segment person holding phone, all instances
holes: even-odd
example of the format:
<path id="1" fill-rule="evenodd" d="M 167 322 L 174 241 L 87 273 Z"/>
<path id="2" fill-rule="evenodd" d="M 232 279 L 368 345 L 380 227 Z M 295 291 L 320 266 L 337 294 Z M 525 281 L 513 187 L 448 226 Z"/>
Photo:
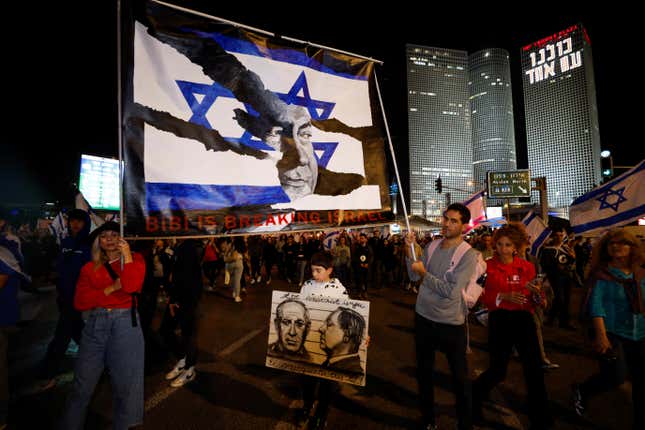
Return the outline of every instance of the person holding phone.
<path id="1" fill-rule="evenodd" d="M 121 236 L 119 224 L 109 221 L 96 228 L 90 235 L 92 260 L 82 267 L 75 291 L 74 307 L 82 313 L 85 324 L 82 332 L 78 357 L 75 364 L 73 385 L 60 428 L 68 430 L 79 430 L 84 428 L 87 408 L 95 388 L 104 369 L 109 368 L 113 400 L 113 429 L 125 429 L 142 423 L 144 408 L 144 341 L 133 294 L 140 293 L 145 275 L 145 262 L 140 254 L 131 252 L 129 245 Z"/>
<path id="2" fill-rule="evenodd" d="M 528 241 L 528 236 L 523 225 L 518 223 L 510 223 L 495 231 L 493 238 L 495 256 L 487 261 L 487 278 L 482 300 L 489 310 L 489 328 L 488 343 L 490 354 L 490 366 L 473 382 L 473 418 L 475 422 L 482 420 L 482 403 L 492 389 L 505 378 L 513 347 L 518 350 L 524 371 L 528 394 L 528 412 L 531 428 L 541 429 L 550 427 L 552 423 L 547 406 L 547 396 L 535 323 L 532 315 L 538 307 L 542 306 L 544 301 L 534 265 L 520 257 L 519 253 L 523 251 Z"/>

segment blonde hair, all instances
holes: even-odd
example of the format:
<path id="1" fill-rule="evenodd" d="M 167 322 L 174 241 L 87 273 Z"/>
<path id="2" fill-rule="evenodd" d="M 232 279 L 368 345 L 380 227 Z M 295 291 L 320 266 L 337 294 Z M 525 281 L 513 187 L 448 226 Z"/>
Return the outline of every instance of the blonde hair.
<path id="1" fill-rule="evenodd" d="M 91 246 L 91 252 L 92 260 L 94 264 L 94 270 L 98 270 L 98 268 L 104 264 L 109 261 L 109 259 L 106 252 L 101 248 L 100 243 L 100 238 L 102 233 L 97 235 L 93 242 Z"/>
<path id="2" fill-rule="evenodd" d="M 629 257 L 629 266 L 634 273 L 645 261 L 643 250 L 637 238 L 630 233 L 621 228 L 617 228 L 608 232 L 603 236 L 598 241 L 593 247 L 590 265 L 590 273 L 606 267 L 611 259 L 608 250 L 608 245 L 610 241 L 617 239 L 622 240 L 628 243 L 631 249 Z"/>

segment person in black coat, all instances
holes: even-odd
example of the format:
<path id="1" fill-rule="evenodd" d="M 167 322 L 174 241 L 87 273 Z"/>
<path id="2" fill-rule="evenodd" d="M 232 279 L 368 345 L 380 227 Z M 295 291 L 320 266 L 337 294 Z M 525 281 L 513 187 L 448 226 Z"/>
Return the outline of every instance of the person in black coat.
<path id="1" fill-rule="evenodd" d="M 197 357 L 196 333 L 197 325 L 197 309 L 203 288 L 201 266 L 201 257 L 196 239 L 186 239 L 181 242 L 175 251 L 175 261 L 172 268 L 170 280 L 168 306 L 162 320 L 160 331 L 167 345 L 176 357 L 180 359 L 175 366 L 166 376 L 166 380 L 173 380 L 171 384 L 174 387 L 180 387 L 196 378 L 195 366 Z M 175 330 L 178 324 L 181 330 L 181 342 L 177 338 Z"/>
<path id="2" fill-rule="evenodd" d="M 58 295 L 57 300 L 59 315 L 54 337 L 49 344 L 46 356 L 42 363 L 39 376 L 42 381 L 38 388 L 42 391 L 51 388 L 56 385 L 56 376 L 59 371 L 70 341 L 73 339 L 79 345 L 84 324 L 80 312 L 75 309 L 73 304 L 76 285 L 81 269 L 91 258 L 90 244 L 88 239 L 91 223 L 88 213 L 80 209 L 72 209 L 67 215 L 67 221 L 69 236 L 61 240 L 61 250 L 57 263 L 57 269 L 59 276 L 56 286 Z"/>

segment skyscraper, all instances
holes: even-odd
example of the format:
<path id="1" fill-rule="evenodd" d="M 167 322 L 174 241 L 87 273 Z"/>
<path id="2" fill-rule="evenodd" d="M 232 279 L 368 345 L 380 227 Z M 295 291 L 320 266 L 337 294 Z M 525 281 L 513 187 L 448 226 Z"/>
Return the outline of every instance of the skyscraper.
<path id="1" fill-rule="evenodd" d="M 486 184 L 486 171 L 508 171 L 517 169 L 514 127 L 513 107 L 509 53 L 504 49 L 486 49 L 474 53 L 469 56 L 469 95 L 471 111 L 473 156 L 473 174 L 476 187 L 480 188 Z"/>
<path id="2" fill-rule="evenodd" d="M 582 25 L 577 24 L 523 47 L 521 54 L 529 168 L 533 177 L 542 176 L 547 177 L 548 201 L 551 207 L 568 207 L 572 200 L 590 190 L 594 184 L 599 184 L 601 179 L 600 156 L 600 143 L 593 68 L 590 39 Z"/>
<path id="3" fill-rule="evenodd" d="M 410 169 L 410 213 L 437 220 L 441 215 L 446 206 L 446 193 L 450 193 L 452 202 L 464 201 L 468 193 L 451 189 L 453 188 L 467 189 L 468 182 L 472 180 L 472 161 L 471 128 L 468 84 L 468 55 L 465 51 L 410 45 L 406 45 L 407 57 L 408 106 Z M 435 181 L 440 175 L 444 189 L 442 194 L 435 192 Z"/>

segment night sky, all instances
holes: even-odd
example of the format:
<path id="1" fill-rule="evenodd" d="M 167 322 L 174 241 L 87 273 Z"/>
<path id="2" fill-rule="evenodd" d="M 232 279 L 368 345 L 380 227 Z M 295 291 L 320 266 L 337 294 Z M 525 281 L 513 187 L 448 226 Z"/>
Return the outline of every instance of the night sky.
<path id="1" fill-rule="evenodd" d="M 411 10 L 391 10 L 398 5 L 408 5 L 415 2 L 390 2 L 389 8 L 371 8 L 369 13 L 354 6 L 350 12 L 342 8 L 302 2 L 269 3 L 251 8 L 242 1 L 233 1 L 225 7 L 218 1 L 174 1 L 179 5 L 276 33 L 328 46 L 384 61 L 384 65 L 376 68 L 403 183 L 407 188 L 407 128 L 405 43 L 472 51 L 488 48 L 505 48 L 510 54 L 514 100 L 515 130 L 519 169 L 527 167 L 520 66 L 520 47 L 581 22 L 591 38 L 602 148 L 611 150 L 616 165 L 633 165 L 645 157 L 639 111 L 633 108 L 633 100 L 642 99 L 638 60 L 641 56 L 636 46 L 638 26 L 642 25 L 635 11 L 585 6 L 576 10 L 564 11 L 557 4 L 528 2 L 523 8 L 532 5 L 536 11 L 522 12 L 494 3 L 474 9 L 463 2 L 452 8 L 435 9 L 433 3 Z M 65 206 L 71 199 L 69 184 L 78 180 L 80 153 L 117 157 L 116 68 L 116 1 L 102 0 L 84 3 L 85 9 L 64 10 L 50 4 L 29 27 L 42 37 L 38 49 L 19 48 L 30 66 L 20 72 L 30 88 L 30 96 L 16 97 L 24 122 L 22 138 L 5 139 L 3 155 L 0 161 L 0 178 L 3 184 L 0 204 L 39 203 L 58 200 Z M 346 6 L 349 2 L 334 2 Z"/>

